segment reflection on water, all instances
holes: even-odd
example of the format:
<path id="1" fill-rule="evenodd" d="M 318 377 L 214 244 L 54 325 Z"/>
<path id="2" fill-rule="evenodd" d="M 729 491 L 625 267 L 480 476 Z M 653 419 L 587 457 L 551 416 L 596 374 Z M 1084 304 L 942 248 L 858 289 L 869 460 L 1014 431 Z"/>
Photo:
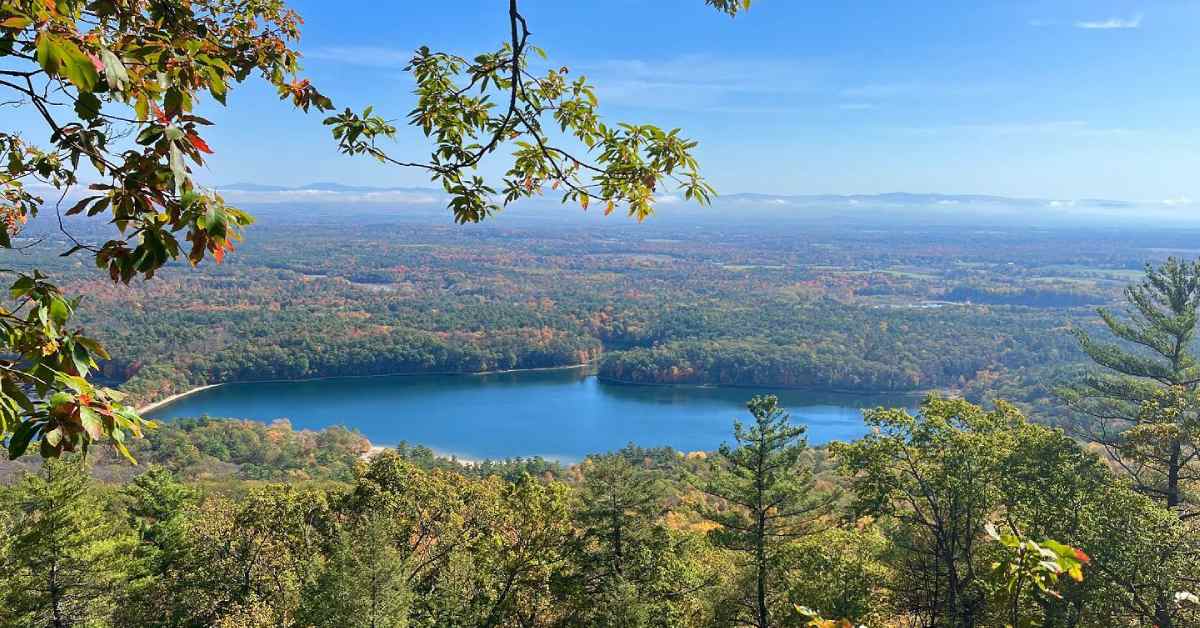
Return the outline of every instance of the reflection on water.
<path id="1" fill-rule="evenodd" d="M 207 415 L 269 421 L 285 417 L 297 428 L 318 428 L 339 423 L 358 430 L 376 444 L 394 444 L 403 440 L 469 458 L 541 455 L 566 461 L 580 460 L 588 454 L 620 448 L 631 441 L 643 446 L 668 445 L 684 451 L 711 450 L 730 438 L 733 418 L 747 419 L 743 404 L 753 395 L 772 391 L 742 388 L 632 386 L 602 383 L 590 372 L 583 369 L 470 375 L 422 375 L 238 384 L 209 389 L 152 413 L 159 419 Z M 864 433 L 860 408 L 882 406 L 915 406 L 913 397 L 828 394 L 784 390 L 776 392 L 797 423 L 806 423 L 811 443 L 858 437 Z"/>

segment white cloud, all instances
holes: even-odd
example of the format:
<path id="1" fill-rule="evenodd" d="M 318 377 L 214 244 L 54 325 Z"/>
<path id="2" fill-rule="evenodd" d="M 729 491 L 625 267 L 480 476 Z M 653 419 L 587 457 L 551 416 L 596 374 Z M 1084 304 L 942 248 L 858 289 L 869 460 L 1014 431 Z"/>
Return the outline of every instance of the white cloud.
<path id="1" fill-rule="evenodd" d="M 956 133 L 983 134 L 997 136 L 1050 136 L 1089 137 L 1108 137 L 1135 134 L 1137 130 L 1118 127 L 1100 127 L 1094 126 L 1083 120 L 1049 120 L 1039 121 L 988 122 L 924 127 L 904 127 L 897 129 L 910 135 L 929 136 L 937 136 Z"/>
<path id="2" fill-rule="evenodd" d="M 846 88 L 841 91 L 841 95 L 847 98 L 866 98 L 870 99 L 881 98 L 887 98 L 921 91 L 921 86 L 910 82 L 903 82 L 899 83 L 886 83 L 870 84 Z"/>
<path id="3" fill-rule="evenodd" d="M 336 62 L 341 64 L 371 67 L 381 67 L 397 69 L 402 68 L 407 65 L 413 56 L 413 50 L 373 46 L 328 46 L 314 48 L 304 52 L 304 58 L 311 59 Z"/>
<path id="4" fill-rule="evenodd" d="M 1104 30 L 1113 29 L 1136 29 L 1140 27 L 1142 22 L 1143 16 L 1140 14 L 1128 19 L 1116 18 L 1109 18 L 1104 20 L 1084 21 L 1078 21 L 1074 23 L 1075 28 L 1088 29 L 1100 29 Z"/>
<path id="5" fill-rule="evenodd" d="M 821 93 L 828 70 L 820 64 L 798 60 L 721 58 L 705 54 L 693 54 L 653 60 L 631 59 L 614 59 L 573 64 L 566 60 L 572 75 L 585 75 L 595 87 L 602 103 L 637 108 L 735 113 L 793 112 L 809 99 L 791 97 Z"/>

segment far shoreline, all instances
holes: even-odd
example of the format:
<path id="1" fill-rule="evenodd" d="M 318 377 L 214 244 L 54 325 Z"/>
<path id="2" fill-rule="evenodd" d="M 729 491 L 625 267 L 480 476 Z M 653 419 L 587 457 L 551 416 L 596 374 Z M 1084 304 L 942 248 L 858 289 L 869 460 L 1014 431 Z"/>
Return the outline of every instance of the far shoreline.
<path id="1" fill-rule="evenodd" d="M 596 373 L 596 378 L 602 383 L 614 385 L 636 387 L 663 388 L 756 390 L 787 391 L 827 394 L 837 396 L 858 396 L 881 397 L 893 396 L 900 397 L 924 397 L 932 393 L 938 393 L 941 389 L 920 389 L 909 391 L 863 390 L 786 385 L 736 384 L 722 384 L 658 382 L 646 382 L 613 378 Z"/>
<path id="2" fill-rule="evenodd" d="M 295 383 L 347 379 L 358 379 L 392 377 L 429 376 L 480 376 L 517 373 L 577 370 L 593 366 L 593 362 L 579 364 L 547 367 L 536 367 L 472 372 L 450 371 L 411 372 L 358 375 L 337 375 L 292 379 L 243 380 L 202 385 L 138 407 L 137 412 L 142 414 L 160 409 L 194 394 L 210 389 L 231 385 L 278 383 Z"/>
<path id="3" fill-rule="evenodd" d="M 291 379 L 245 380 L 202 385 L 141 406 L 137 410 L 140 415 L 159 410 L 183 399 L 206 390 L 231 385 L 281 383 L 296 383 L 348 379 L 358 379 L 394 377 L 441 376 L 481 376 L 520 373 L 578 370 L 596 366 L 594 361 L 579 364 L 547 367 L 537 367 L 471 372 L 451 371 L 409 372 L 358 375 L 336 375 Z M 934 393 L 937 389 L 925 389 L 910 391 L 869 391 L 845 389 L 789 386 L 774 386 L 751 384 L 715 384 L 643 382 L 605 377 L 597 371 L 594 375 L 600 383 L 620 386 L 662 388 L 697 389 L 762 389 L 803 392 L 838 396 L 905 397 L 919 398 Z"/>

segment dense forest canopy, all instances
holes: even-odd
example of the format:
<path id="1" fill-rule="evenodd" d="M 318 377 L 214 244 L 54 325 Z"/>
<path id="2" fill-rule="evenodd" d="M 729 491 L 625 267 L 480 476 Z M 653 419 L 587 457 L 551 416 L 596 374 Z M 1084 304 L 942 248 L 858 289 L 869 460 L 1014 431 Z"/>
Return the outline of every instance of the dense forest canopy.
<path id="1" fill-rule="evenodd" d="M 663 221 L 626 227 L 564 221 L 547 225 L 536 210 L 511 213 L 491 227 L 466 231 L 411 214 L 335 218 L 349 247 L 329 242 L 323 235 L 331 224 L 316 211 L 299 216 L 262 206 L 255 236 L 223 265 L 194 270 L 168 267 L 153 282 L 122 288 L 106 286 L 67 259 L 35 257 L 29 262 L 53 270 L 72 291 L 86 295 L 77 315 L 114 353 L 101 374 L 141 404 L 203 384 L 357 374 L 471 372 L 593 363 L 609 381 L 668 384 L 732 384 L 867 392 L 957 390 L 976 400 L 999 397 L 1050 409 L 1050 386 L 1086 359 L 1068 330 L 1099 323 L 1087 307 L 1068 302 L 995 303 L 953 299 L 954 286 L 1054 296 L 1071 290 L 1091 302 L 1112 303 L 1164 235 L 1156 231 L 1128 232 L 1010 229 L 990 232 L 990 247 L 976 248 L 978 234 L 957 228 L 872 232 L 811 222 L 774 237 L 769 219 L 745 220 L 736 230 Z M 1188 232 L 1169 235 L 1183 243 Z"/>
<path id="2" fill-rule="evenodd" d="M 1188 588 L 1196 579 L 1197 536 L 1189 523 L 1131 488 L 1121 475 L 1062 432 L 1029 422 L 1006 403 L 990 411 L 963 401 L 931 397 L 916 415 L 882 408 L 867 415 L 873 435 L 826 449 L 808 448 L 802 434 L 768 397 L 754 399 L 729 444 L 713 456 L 631 446 L 567 468 L 531 459 L 463 466 L 406 445 L 362 459 L 363 440 L 346 431 L 293 432 L 288 425 L 210 419 L 169 424 L 138 443 L 137 456 L 156 465 L 134 475 L 121 461 L 92 458 L 94 480 L 77 457 L 32 467 L 2 490 L 0 565 L 3 625 L 434 626 L 850 626 L 1195 625 L 1200 607 Z"/>

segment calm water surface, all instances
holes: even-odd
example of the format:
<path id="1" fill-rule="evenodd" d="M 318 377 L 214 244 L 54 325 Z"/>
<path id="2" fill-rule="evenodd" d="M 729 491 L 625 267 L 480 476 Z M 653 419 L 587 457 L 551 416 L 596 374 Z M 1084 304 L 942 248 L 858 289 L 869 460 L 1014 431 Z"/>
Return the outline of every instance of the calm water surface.
<path id="1" fill-rule="evenodd" d="M 319 428 L 338 424 L 357 429 L 375 444 L 418 443 L 443 453 L 471 459 L 539 455 L 568 462 L 580 460 L 588 454 L 618 449 L 631 441 L 646 447 L 666 445 L 685 451 L 711 450 L 730 438 L 733 418 L 747 419 L 744 403 L 759 390 L 744 388 L 657 387 L 605 384 L 584 370 L 523 372 L 487 375 L 431 375 L 333 379 L 296 382 L 236 384 L 206 390 L 150 413 L 157 419 L 203 416 L 248 418 L 263 421 L 287 418 L 295 428 Z M 834 395 L 785 390 L 777 394 L 796 422 L 807 424 L 811 444 L 858 437 L 865 433 L 860 409 L 882 405 L 913 407 L 913 397 Z"/>

